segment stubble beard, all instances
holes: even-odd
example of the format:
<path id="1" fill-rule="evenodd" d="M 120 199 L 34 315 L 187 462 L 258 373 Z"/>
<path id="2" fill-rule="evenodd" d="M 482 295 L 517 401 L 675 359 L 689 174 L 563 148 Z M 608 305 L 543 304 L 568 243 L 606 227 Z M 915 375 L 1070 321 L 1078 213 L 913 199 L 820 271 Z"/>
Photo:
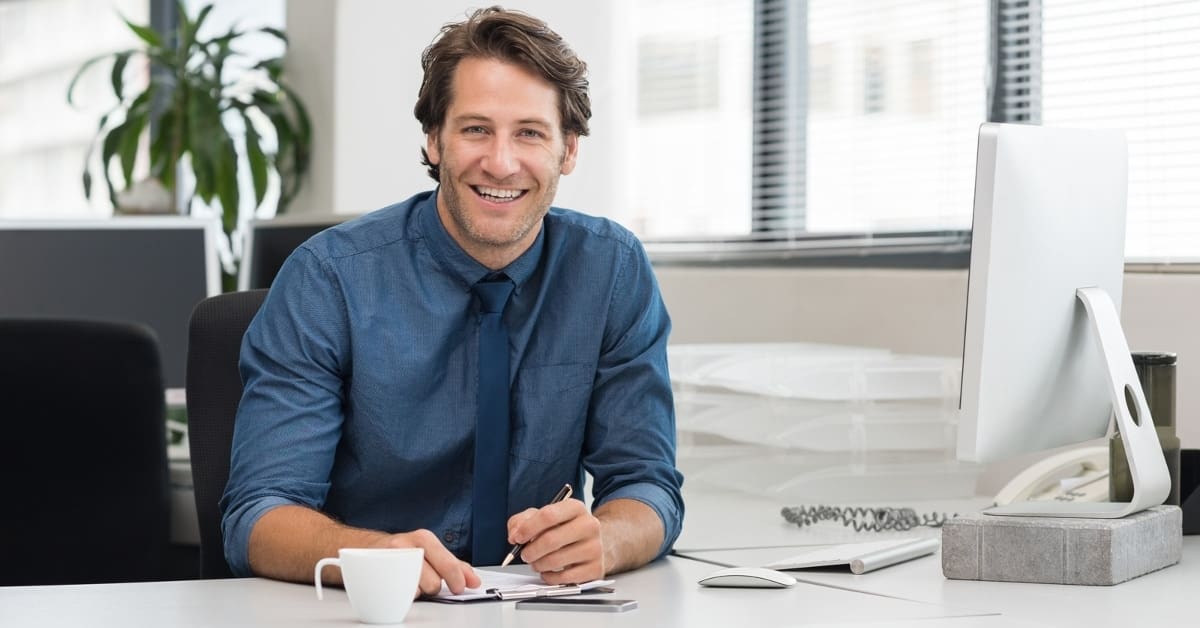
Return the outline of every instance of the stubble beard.
<path id="1" fill-rule="evenodd" d="M 440 194 L 443 194 L 447 209 L 458 230 L 474 243 L 490 248 L 505 248 L 521 242 L 541 221 L 548 211 L 556 194 L 558 181 L 561 171 L 552 176 L 533 207 L 533 211 L 523 215 L 519 219 L 507 233 L 490 233 L 477 224 L 465 209 L 459 190 L 455 184 L 456 173 L 450 169 L 444 158 L 440 166 Z M 444 149 L 439 148 L 439 152 L 444 155 Z M 564 159 L 560 158 L 560 166 Z"/>

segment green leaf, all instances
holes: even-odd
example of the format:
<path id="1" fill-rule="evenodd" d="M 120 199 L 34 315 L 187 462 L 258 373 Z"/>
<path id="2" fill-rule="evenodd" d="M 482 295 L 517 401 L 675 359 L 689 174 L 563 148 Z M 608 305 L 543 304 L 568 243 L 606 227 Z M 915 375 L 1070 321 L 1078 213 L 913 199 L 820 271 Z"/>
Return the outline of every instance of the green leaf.
<path id="1" fill-rule="evenodd" d="M 282 58 L 277 58 L 264 59 L 255 64 L 251 69 L 264 69 L 272 82 L 278 83 L 283 70 L 283 62 Z"/>
<path id="2" fill-rule="evenodd" d="M 220 84 L 223 74 L 224 65 L 228 58 L 233 52 L 230 44 L 230 40 L 223 37 L 215 40 L 212 45 L 216 47 L 216 53 L 212 52 L 208 46 L 202 49 L 212 67 L 215 81 Z"/>
<path id="3" fill-rule="evenodd" d="M 279 86 L 287 96 L 286 100 L 294 109 L 297 122 L 298 136 L 300 143 L 308 145 L 311 139 L 311 122 L 307 110 L 298 96 L 288 85 L 280 84 Z"/>
<path id="4" fill-rule="evenodd" d="M 162 48 L 164 45 L 160 34 L 151 27 L 134 24 L 122 16 L 124 23 L 144 42 L 153 48 Z"/>
<path id="5" fill-rule="evenodd" d="M 162 181 L 165 187 L 171 187 L 167 180 L 168 172 L 173 183 L 175 161 L 172 157 L 172 145 L 171 138 L 175 135 L 176 115 L 175 107 L 169 107 L 163 111 L 156 124 L 156 131 L 152 131 L 150 150 L 151 176 L 155 177 Z"/>
<path id="6" fill-rule="evenodd" d="M 183 0 L 176 0 L 175 4 L 176 8 L 178 24 L 181 34 L 192 27 L 192 23 L 188 16 L 186 7 Z M 183 42 L 181 38 L 180 43 Z"/>
<path id="7" fill-rule="evenodd" d="M 255 195 L 255 208 L 261 206 L 267 190 L 268 176 L 268 160 L 260 145 L 260 137 L 249 117 L 245 115 L 245 111 L 243 109 L 243 118 L 245 122 L 246 130 L 245 138 L 246 152 L 248 162 Z"/>
<path id="8" fill-rule="evenodd" d="M 101 167 L 107 187 L 110 199 L 115 209 L 117 206 L 115 187 L 111 179 L 110 171 L 109 167 L 112 159 L 117 152 L 122 138 L 127 128 L 128 122 L 124 122 L 110 130 L 103 140 L 102 144 Z"/>
<path id="9" fill-rule="evenodd" d="M 115 55 L 109 54 L 98 55 L 86 61 L 75 74 L 69 82 L 67 90 L 67 100 L 68 104 L 74 106 L 73 95 L 73 91 L 78 81 L 85 72 L 93 65 L 98 62 L 110 58 L 108 57 L 124 54 L 131 54 L 137 51 L 132 50 L 121 51 Z"/>
<path id="10" fill-rule="evenodd" d="M 237 227 L 240 197 L 237 174 L 237 152 L 233 141 L 223 126 L 219 126 L 215 139 L 214 168 L 216 175 L 216 187 L 222 210 L 222 221 L 226 234 L 231 233 Z"/>
<path id="11" fill-rule="evenodd" d="M 193 28 L 192 32 L 193 38 L 198 34 L 204 22 L 214 7 L 214 5 L 210 3 L 201 9 L 197 16 L 197 17 L 193 24 Z"/>
<path id="12" fill-rule="evenodd" d="M 197 40 L 197 36 L 204 22 L 213 8 L 212 4 L 207 5 L 201 9 L 194 21 L 186 19 L 186 11 L 181 2 L 179 3 L 180 21 L 180 29 L 181 35 L 179 45 L 182 51 L 190 52 Z"/>
<path id="13" fill-rule="evenodd" d="M 292 125 L 280 109 L 276 109 L 272 112 L 265 112 L 274 127 L 277 138 L 277 161 L 282 161 L 281 174 L 285 174 L 291 165 L 292 148 L 296 140 Z"/>
<path id="14" fill-rule="evenodd" d="M 111 83 L 114 93 L 119 100 L 123 98 L 123 74 L 132 52 L 128 51 L 114 55 L 114 61 L 111 73 Z"/>
<path id="15" fill-rule="evenodd" d="M 229 160 L 223 160 L 220 164 L 224 167 L 218 176 L 218 196 L 222 209 L 222 222 L 223 228 L 228 235 L 236 229 L 238 220 L 238 206 L 240 202 L 239 193 L 239 188 L 236 175 L 236 164 L 235 155 L 231 155 Z"/>
<path id="16" fill-rule="evenodd" d="M 89 144 L 84 156 L 83 175 L 83 180 L 85 195 L 90 201 L 91 193 L 92 176 L 90 172 L 90 163 L 91 157 L 100 138 L 107 124 L 108 119 L 111 113 L 111 111 L 102 115 L 97 127 L 96 135 Z"/>
<path id="17" fill-rule="evenodd" d="M 217 164 L 219 160 L 219 135 L 224 133 L 216 103 L 206 91 L 193 89 L 189 91 L 191 97 L 187 103 L 188 138 L 191 150 L 192 169 L 196 178 L 196 193 L 207 203 L 211 203 L 216 194 Z"/>
<path id="18" fill-rule="evenodd" d="M 125 181 L 124 185 L 127 189 L 133 184 L 132 173 L 137 157 L 137 151 L 142 133 L 149 121 L 150 105 L 154 89 L 152 83 L 147 89 L 142 91 L 131 103 L 127 111 L 122 135 L 118 143 L 116 155 Z"/>
<path id="19" fill-rule="evenodd" d="M 298 193 L 303 180 L 309 169 L 311 156 L 311 122 L 306 109 L 299 98 L 292 89 L 281 83 L 280 87 L 284 90 L 288 103 L 293 108 L 296 121 L 296 137 L 290 144 L 290 167 L 286 171 L 280 168 L 280 174 L 285 183 L 282 187 L 280 203 L 280 211 L 284 210 Z"/>
<path id="20" fill-rule="evenodd" d="M 214 44 L 225 43 L 229 43 L 246 33 L 239 31 L 236 27 L 230 28 L 230 30 L 223 34 L 203 41 L 196 44 L 200 48 L 205 49 Z"/>
<path id="21" fill-rule="evenodd" d="M 138 148 L 143 129 L 148 121 L 148 112 L 134 112 L 126 123 L 126 129 L 121 139 L 118 147 L 117 156 L 122 169 L 126 190 L 133 185 L 132 173 L 136 162 Z"/>
<path id="22" fill-rule="evenodd" d="M 262 27 L 259 31 L 276 37 L 281 40 L 286 44 L 290 43 L 289 42 L 288 36 L 280 30 L 272 27 Z"/>

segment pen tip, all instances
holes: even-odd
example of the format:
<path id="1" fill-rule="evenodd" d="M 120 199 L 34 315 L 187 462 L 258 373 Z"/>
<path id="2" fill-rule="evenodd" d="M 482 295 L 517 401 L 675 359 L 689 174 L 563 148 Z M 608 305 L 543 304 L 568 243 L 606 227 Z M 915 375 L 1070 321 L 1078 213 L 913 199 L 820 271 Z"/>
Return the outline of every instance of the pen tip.
<path id="1" fill-rule="evenodd" d="M 509 553 L 511 554 L 506 555 L 502 562 L 500 566 L 503 567 L 507 566 L 512 562 L 513 558 L 513 554 Z"/>

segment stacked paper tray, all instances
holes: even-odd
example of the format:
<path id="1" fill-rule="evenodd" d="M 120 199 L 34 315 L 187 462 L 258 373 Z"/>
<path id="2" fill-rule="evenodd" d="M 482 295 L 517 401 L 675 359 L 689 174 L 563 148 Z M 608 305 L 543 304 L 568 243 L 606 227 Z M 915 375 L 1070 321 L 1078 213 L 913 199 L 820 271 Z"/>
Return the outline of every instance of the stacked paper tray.
<path id="1" fill-rule="evenodd" d="M 831 402 L 691 389 L 676 391 L 677 428 L 680 432 L 712 435 L 736 442 L 774 447 L 831 452 L 845 452 L 869 450 L 944 451 L 955 447 L 955 408 L 935 400 L 883 400 L 875 402 Z"/>
<path id="2" fill-rule="evenodd" d="M 956 404 L 959 391 L 960 361 L 955 358 L 895 354 L 883 349 L 804 343 L 766 343 L 762 344 L 721 344 L 675 345 L 668 349 L 672 380 L 681 390 L 695 387 L 720 389 L 768 396 L 844 402 L 913 399 L 943 400 L 953 398 Z"/>
<path id="3" fill-rule="evenodd" d="M 813 344 L 742 344 L 734 345 L 677 345 L 669 349 L 679 437 L 679 464 L 689 481 L 789 499 L 926 499 L 973 495 L 978 467 L 955 461 L 959 366 L 958 359 L 894 354 L 882 349 Z"/>

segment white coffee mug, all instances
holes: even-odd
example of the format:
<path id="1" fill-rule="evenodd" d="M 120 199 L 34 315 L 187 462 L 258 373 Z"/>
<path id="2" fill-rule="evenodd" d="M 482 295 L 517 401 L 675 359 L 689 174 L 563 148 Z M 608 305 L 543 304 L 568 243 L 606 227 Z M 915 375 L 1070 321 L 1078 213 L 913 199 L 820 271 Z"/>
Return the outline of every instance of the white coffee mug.
<path id="1" fill-rule="evenodd" d="M 324 558 L 317 562 L 314 572 L 314 578 L 318 600 L 323 598 L 321 572 L 325 566 L 336 565 L 341 568 L 344 586 L 352 607 L 362 622 L 374 624 L 401 623 L 411 607 L 418 585 L 424 562 L 424 550 L 420 548 L 344 548 L 339 550 L 337 558 Z"/>

